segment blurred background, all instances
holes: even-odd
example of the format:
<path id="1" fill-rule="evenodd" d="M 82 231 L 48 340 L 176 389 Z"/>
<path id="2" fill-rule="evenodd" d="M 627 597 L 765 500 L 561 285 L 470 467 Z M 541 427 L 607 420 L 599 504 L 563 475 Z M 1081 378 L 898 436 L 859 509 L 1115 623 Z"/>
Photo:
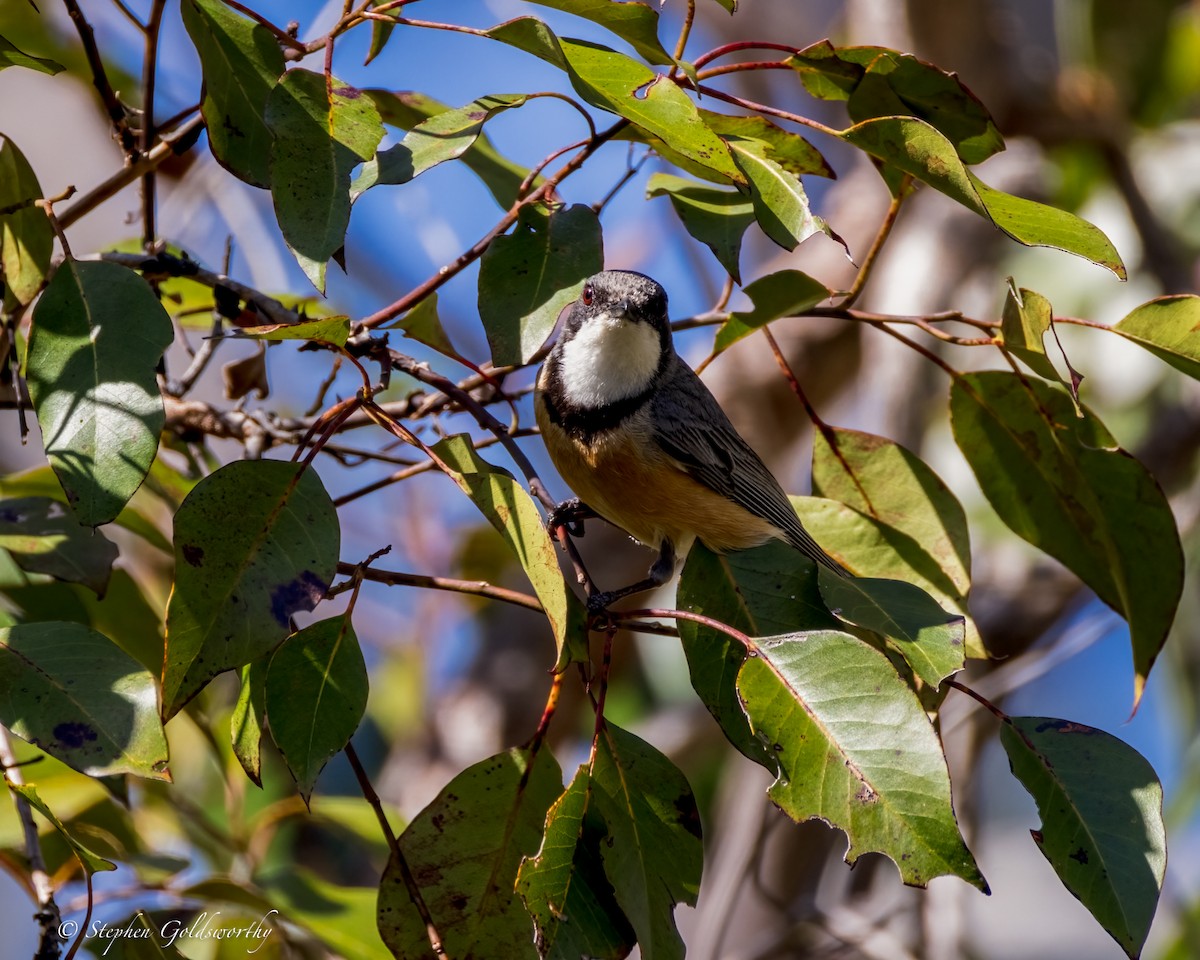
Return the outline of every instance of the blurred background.
<path id="1" fill-rule="evenodd" d="M 1056 251 L 1023 249 L 945 197 L 923 189 L 907 203 L 860 307 L 899 315 L 953 310 L 998 320 L 1007 277 L 1048 297 L 1058 313 L 1110 324 L 1153 295 L 1196 290 L 1200 227 L 1200 3 L 1171 0 L 743 0 L 736 16 L 702 0 L 688 56 L 732 40 L 762 38 L 804 46 L 821 39 L 893 47 L 957 72 L 992 112 L 1009 148 L 977 170 L 990 185 L 1072 210 L 1101 226 L 1126 260 L 1130 281 Z M 1175 629 L 1132 719 L 1132 668 L 1125 624 L 1055 563 L 1018 540 L 992 514 L 949 434 L 944 373 L 883 335 L 843 321 L 799 320 L 773 328 L 815 407 L 828 422 L 893 437 L 930 462 L 963 502 L 971 519 L 974 562 L 973 613 L 998 662 L 973 665 L 967 681 L 1010 713 L 1070 718 L 1112 732 L 1147 756 L 1165 785 L 1170 851 L 1167 879 L 1146 957 L 1200 958 L 1200 749 L 1197 745 L 1200 659 L 1196 582 L 1200 387 L 1120 338 L 1074 327 L 1060 331 L 1073 365 L 1086 375 L 1082 397 L 1166 488 L 1184 536 L 1190 575 Z M 692 960 L 782 960 L 789 957 L 956 958 L 1115 958 L 1124 955 L 1058 881 L 1027 833 L 1039 823 L 1034 803 L 1009 774 L 992 719 L 960 697 L 947 703 L 942 720 L 960 822 L 993 892 L 990 898 L 949 877 L 920 892 L 903 887 L 891 862 L 870 855 L 848 870 L 843 836 L 818 823 L 795 826 L 765 800 L 768 775 L 732 750 L 691 691 L 682 655 L 669 637 L 620 636 L 608 712 L 682 765 L 700 799 L 708 850 L 699 908 L 676 911 Z M 371 705 L 356 741 L 386 802 L 411 817 L 461 768 L 529 737 L 541 712 L 554 647 L 544 620 L 523 611 L 454 595 L 366 584 L 354 616 L 371 668 Z M 194 876 L 237 869 L 247 850 L 223 851 L 204 825 L 260 838 L 255 864 L 300 862 L 336 888 L 370 887 L 387 855 L 348 810 L 358 790 L 342 757 L 324 771 L 312 821 L 299 816 L 286 770 L 268 760 L 261 794 L 234 768 L 223 788 L 199 732 L 181 716 L 170 728 L 176 788 L 138 787 L 167 803 L 121 820 L 59 770 L 67 812 L 88 835 L 141 854 L 191 859 Z M 346 246 L 347 276 L 330 267 L 328 306 L 357 318 L 390 303 L 486 233 L 502 213 L 484 186 L 459 164 L 446 163 L 405 186 L 373 189 L 355 206 Z M 53 77 L 15 68 L 0 72 L 0 131 L 24 151 L 47 194 L 97 186 L 122 164 L 67 17 L 56 0 L 0 0 L 0 31 L 25 51 L 62 61 L 71 72 Z M 429 473 L 357 499 L 353 494 L 396 468 L 379 462 L 348 466 L 323 457 L 319 473 L 342 507 L 343 560 L 356 561 L 391 543 L 386 567 L 522 586 L 522 578 L 497 536 L 443 478 Z M 233 237 L 229 275 L 269 293 L 314 294 L 279 237 L 269 195 L 235 180 L 201 148 L 160 168 L 160 234 L 215 270 Z M 335 46 L 334 73 L 355 86 L 420 91 L 456 107 L 488 93 L 568 89 L 562 73 L 497 42 L 435 31 L 398 28 L 381 56 L 364 68 L 370 30 L 358 28 Z M 725 278 L 709 251 L 689 238 L 664 199 L 644 199 L 651 158 L 603 210 L 606 266 L 646 271 L 668 288 L 673 320 L 710 310 Z M 723 354 L 704 374 L 734 421 L 792 492 L 808 492 L 809 424 L 758 337 Z M 815 208 L 862 258 L 886 211 L 889 196 L 874 168 L 855 152 L 816 138 L 839 179 L 805 181 Z M 491 120 L 485 130 L 501 154 L 530 167 L 584 129 L 564 103 L 543 98 Z M 843 290 L 855 273 L 839 245 L 819 235 L 787 255 L 751 227 L 742 251 L 744 281 L 790 266 Z M 329 370 L 328 356 L 283 346 L 265 351 L 269 395 L 244 406 L 302 415 Z M 422 2 L 410 15 L 486 27 L 525 13 L 545 18 L 559 34 L 615 43 L 587 21 L 512 0 Z M 163 24 L 158 79 L 159 121 L 199 100 L 199 63 L 172 2 Z M 138 100 L 143 41 L 115 3 L 84 2 L 119 95 Z M 721 77 L 722 88 L 844 126 L 840 105 L 810 100 L 790 72 L 765 70 Z M 441 290 L 439 312 L 458 351 L 480 363 L 488 357 L 477 308 L 476 265 Z M 136 185 L 69 228 L 77 255 L 139 236 Z M 595 523 L 580 547 L 603 587 L 640 577 L 650 555 Z M 642 155 L 613 142 L 561 188 L 567 202 L 598 202 Z M 31 956 L 35 933 L 24 894 L 0 873 L 0 955 Z M 585 755 L 592 722 L 571 682 L 551 737 L 567 775 Z M 321 35 L 341 12 L 341 3 L 263 0 L 250 5 L 276 23 L 299 22 L 301 40 Z M 125 537 L 121 564 L 160 615 L 169 581 L 162 559 Z M 97 877 L 101 915 L 114 920 L 166 900 L 121 898 L 145 874 L 122 871 Z M 37 438 L 21 446 L 14 411 L 0 411 L 0 475 L 43 464 Z M 679 350 L 694 363 L 709 353 L 711 329 L 680 334 Z M 455 378 L 468 372 L 393 333 L 393 342 Z M 666 0 L 660 38 L 672 48 L 685 4 Z M 559 497 L 567 495 L 533 437 L 521 442 Z M 196 395 L 226 406 L 219 363 L 203 379 Z M 204 702 L 213 717 L 229 710 L 237 687 L 225 683 Z M 959 368 L 993 361 L 994 352 L 949 347 Z M 256 346 L 223 342 L 221 364 L 255 355 Z M 329 398 L 355 390 L 353 371 L 334 380 Z M 365 429 L 353 442 L 380 449 L 390 438 Z M 188 357 L 179 343 L 168 354 L 168 369 L 182 370 Z M 9 846 L 13 814 L 0 811 L 0 843 Z M 239 445 L 216 442 L 221 460 L 243 455 Z M 518 371 L 506 386 L 531 383 L 533 371 Z M 465 419 L 447 417 L 446 431 L 470 429 Z M 59 901 L 79 904 L 77 883 Z M 197 344 L 208 319 L 186 333 Z"/>

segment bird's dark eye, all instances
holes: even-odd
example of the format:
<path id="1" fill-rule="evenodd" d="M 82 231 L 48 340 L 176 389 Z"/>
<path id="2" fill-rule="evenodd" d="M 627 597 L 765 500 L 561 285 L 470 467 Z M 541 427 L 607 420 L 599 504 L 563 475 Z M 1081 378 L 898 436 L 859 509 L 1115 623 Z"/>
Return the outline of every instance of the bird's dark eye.
<path id="1" fill-rule="evenodd" d="M 583 288 L 581 298 L 582 302 L 585 306 L 589 306 L 592 304 L 594 297 L 594 292 L 591 284 L 587 283 Z"/>

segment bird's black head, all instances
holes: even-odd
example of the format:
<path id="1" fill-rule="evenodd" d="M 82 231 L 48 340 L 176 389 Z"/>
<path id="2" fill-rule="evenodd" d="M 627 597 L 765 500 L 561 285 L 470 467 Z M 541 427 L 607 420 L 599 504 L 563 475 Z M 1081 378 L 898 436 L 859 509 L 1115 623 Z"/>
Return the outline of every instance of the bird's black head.
<path id="1" fill-rule="evenodd" d="M 666 344 L 670 343 L 667 294 L 661 285 L 649 277 L 633 271 L 609 270 L 594 275 L 585 282 L 580 298 L 575 302 L 567 325 L 575 332 L 590 319 L 600 318 L 649 324 Z"/>

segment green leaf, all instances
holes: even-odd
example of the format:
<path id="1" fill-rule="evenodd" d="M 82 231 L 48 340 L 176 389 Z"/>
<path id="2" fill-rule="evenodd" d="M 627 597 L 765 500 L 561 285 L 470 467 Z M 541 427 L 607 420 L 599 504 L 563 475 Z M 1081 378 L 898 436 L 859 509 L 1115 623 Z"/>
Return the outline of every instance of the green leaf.
<path id="1" fill-rule="evenodd" d="M 285 70 L 285 61 L 277 41 L 265 27 L 236 13 L 219 0 L 182 0 L 183 23 L 200 57 L 204 83 L 202 110 L 212 151 L 217 160 L 239 179 L 259 187 L 271 187 L 270 162 L 272 135 L 264 119 L 268 98 Z"/>
<path id="2" fill-rule="evenodd" d="M 959 501 L 933 470 L 912 452 L 886 438 L 843 428 L 827 427 L 814 433 L 812 484 L 815 496 L 838 501 L 845 506 L 838 509 L 827 503 L 806 513 L 805 525 L 820 542 L 836 543 L 842 560 L 862 576 L 908 580 L 965 618 L 966 653 L 979 658 L 987 654 L 967 608 L 971 555 L 966 515 Z M 844 514 L 851 510 L 858 518 Z"/>
<path id="3" fill-rule="evenodd" d="M 1135 706 L 1139 699 L 1147 676 L 1171 626 L 1183 586 L 1183 557 L 1174 518 L 1162 490 L 1142 465 L 1119 446 L 1100 421 L 1085 407 L 1083 419 L 1077 418 L 1067 394 L 1041 381 L 1028 381 L 1006 372 L 983 372 L 956 378 L 951 390 L 951 420 L 955 438 L 997 514 L 1015 533 L 1065 564 L 1129 623 L 1135 670 Z"/>
<path id="4" fill-rule="evenodd" d="M 243 666 L 269 652 L 290 633 L 289 620 L 295 612 L 312 610 L 324 595 L 335 571 L 340 539 L 336 510 L 317 473 L 298 464 L 264 460 L 231 462 L 197 484 L 175 514 L 175 580 L 167 612 L 167 653 L 163 679 L 163 717 L 168 720 L 218 673 Z"/>
<path id="5" fill-rule="evenodd" d="M 516 887 L 536 925 L 535 942 L 541 957 L 563 960 L 585 956 L 603 960 L 621 960 L 630 953 L 637 936 L 615 900 L 612 886 L 603 873 L 601 846 L 607 829 L 590 807 L 591 777 L 587 766 L 581 766 L 566 791 L 557 799 L 547 814 L 544 839 L 536 857 L 526 857 L 520 865 Z"/>
<path id="6" fill-rule="evenodd" d="M 453 345 L 440 320 L 438 312 L 438 294 L 434 292 L 422 299 L 406 314 L 380 329 L 401 329 L 405 337 L 423 344 L 446 356 L 457 358 L 461 356 Z"/>
<path id="7" fill-rule="evenodd" d="M 755 217 L 753 204 L 735 191 L 715 189 L 687 179 L 658 172 L 652 176 L 647 185 L 647 198 L 668 196 L 675 211 L 687 231 L 692 237 L 708 246 L 720 263 L 734 280 L 740 283 L 740 252 L 743 234 Z"/>
<path id="8" fill-rule="evenodd" d="M 832 295 L 832 291 L 819 281 L 799 271 L 786 269 L 761 277 L 746 286 L 744 292 L 750 297 L 753 307 L 750 311 L 733 312 L 715 334 L 713 353 L 718 354 L 766 324 L 782 317 L 801 315 Z"/>
<path id="9" fill-rule="evenodd" d="M 529 172 L 526 168 L 509 160 L 498 153 L 487 136 L 481 132 L 461 157 L 461 162 L 479 177 L 503 209 L 508 210 L 517 198 L 518 193 Z M 372 98 L 385 124 L 409 130 L 418 125 L 424 120 L 448 111 L 450 107 L 424 94 L 413 91 L 390 91 L 378 89 L 369 89 L 362 91 Z M 543 180 L 540 176 L 531 181 L 534 187 Z"/>
<path id="10" fill-rule="evenodd" d="M 83 584 L 100 596 L 104 595 L 118 552 L 117 547 L 100 532 L 86 529 L 56 501 L 50 498 L 32 497 L 0 500 L 0 549 L 6 550 L 24 571 L 49 575 L 61 580 Z"/>
<path id="11" fill-rule="evenodd" d="M 3 284 L 3 304 L 10 309 L 32 302 L 49 271 L 55 235 L 48 219 L 42 210 L 31 205 L 0 216 L 0 280 Z M 10 139 L 0 134 L 3 142 L 0 146 L 0 209 L 44 196 L 37 177 L 23 154 Z"/>
<path id="12" fill-rule="evenodd" d="M 916 585 L 900 580 L 840 576 L 820 566 L 818 576 L 821 595 L 830 611 L 844 623 L 866 629 L 888 639 L 921 681 L 936 690 L 943 680 L 962 669 L 964 662 L 964 630 L 962 617 L 946 613 L 928 593 Z M 808 515 L 802 509 L 801 516 L 807 528 Z"/>
<path id="13" fill-rule="evenodd" d="M 6 781 L 8 788 L 21 797 L 42 815 L 62 836 L 89 876 L 99 872 L 112 871 L 117 869 L 117 865 L 95 853 L 73 836 L 64 824 L 52 811 L 39 795 L 36 784 L 20 784 Z"/>
<path id="14" fill-rule="evenodd" d="M 63 65 L 51 59 L 39 57 L 25 53 L 0 34 L 0 70 L 13 66 L 22 66 L 49 75 L 54 75 L 66 69 Z"/>
<path id="15" fill-rule="evenodd" d="M 391 955 L 384 946 L 375 925 L 376 903 L 380 891 L 374 886 L 356 887 L 327 881 L 301 866 L 293 864 L 259 879 L 273 906 L 279 910 L 281 917 L 310 931 L 334 953 L 345 960 L 391 960 Z M 243 958 L 248 953 L 244 944 L 239 950 Z"/>
<path id="16" fill-rule="evenodd" d="M 95 777 L 126 773 L 153 779 L 171 779 L 167 770 L 167 744 L 157 712 L 157 686 L 152 675 L 108 638 L 78 623 L 46 622 L 0 628 L 0 722 L 14 733 L 82 773 Z"/>
<path id="17" fill-rule="evenodd" d="M 249 779 L 261 788 L 261 746 L 266 717 L 265 691 L 269 656 L 265 655 L 242 667 L 238 699 L 230 718 L 230 731 L 233 753 Z"/>
<path id="18" fill-rule="evenodd" d="M 369 65 L 383 50 L 391 37 L 395 24 L 389 23 L 382 19 L 372 19 L 372 30 L 370 46 L 363 66 Z M 396 19 L 401 13 L 402 9 L 392 8 L 381 13 Z M 382 5 L 386 0 L 369 0 L 372 8 Z"/>
<path id="19" fill-rule="evenodd" d="M 479 98 L 461 108 L 444 110 L 414 125 L 400 142 L 381 152 L 364 166 L 352 185 L 351 194 L 355 198 L 375 184 L 404 184 L 437 165 L 463 156 L 476 142 L 485 124 L 494 114 L 524 105 L 530 97 L 523 94 L 497 94 Z"/>
<path id="20" fill-rule="evenodd" d="M 400 848 L 449 957 L 536 958 L 530 919 L 514 889 L 521 859 L 537 852 L 547 812 L 561 792 L 561 771 L 549 750 L 543 748 L 533 755 L 526 750 L 513 749 L 476 763 L 455 777 L 411 823 L 399 839 Z M 425 958 L 433 956 L 424 922 L 411 900 L 400 866 L 393 856 L 384 872 L 378 894 L 378 927 L 385 943 L 397 957 Z"/>
<path id="21" fill-rule="evenodd" d="M 648 63 L 659 65 L 672 65 L 674 60 L 661 44 L 658 37 L 659 12 L 645 3 L 635 2 L 614 2 L 610 0 L 532 0 L 540 5 L 577 15 L 599 24 L 630 44 Z"/>
<path id="22" fill-rule="evenodd" d="M 752 148 L 762 155 L 768 157 L 784 169 L 796 175 L 809 174 L 836 179 L 836 174 L 819 151 L 802 136 L 783 129 L 764 117 L 729 115 L 701 109 L 698 113 L 708 127 L 721 136 L 755 142 Z"/>
<path id="23" fill-rule="evenodd" d="M 738 166 L 743 172 L 749 184 L 751 199 L 758 222 L 768 237 L 780 246 L 790 251 L 809 236 L 827 229 L 822 221 L 811 212 L 807 196 L 799 179 L 767 155 L 767 151 L 754 140 L 732 140 L 728 145 Z"/>
<path id="24" fill-rule="evenodd" d="M 616 900 L 636 933 L 641 956 L 648 960 L 683 959 L 684 945 L 675 926 L 673 910 L 676 903 L 695 905 L 700 885 L 703 856 L 700 819 L 694 796 L 684 775 L 669 759 L 642 740 L 606 721 L 596 741 L 592 765 L 592 803 L 607 827 L 608 835 L 601 844 L 604 871 L 614 890 Z"/>
<path id="25" fill-rule="evenodd" d="M 239 328 L 238 334 L 247 338 L 271 341 L 300 340 L 320 342 L 340 347 L 345 345 L 350 333 L 351 322 L 349 317 L 344 315 L 336 315 L 297 323 L 281 323 Z"/>
<path id="26" fill-rule="evenodd" d="M 365 713 L 369 679 L 359 643 L 348 615 L 319 621 L 290 636 L 272 654 L 266 680 L 265 703 L 271 734 L 296 782 L 301 795 L 307 805 L 319 774 L 329 760 L 346 746 Z"/>
<path id="27" fill-rule="evenodd" d="M 850 843 L 845 859 L 851 864 L 864 852 L 878 852 L 894 860 L 906 885 L 924 886 L 937 875 L 956 875 L 986 892 L 987 886 L 960 835 L 951 805 L 950 782 L 941 745 L 917 697 L 882 654 L 852 636 L 835 631 L 814 631 L 757 640 L 758 655 L 746 659 L 738 678 L 738 689 L 755 736 L 775 754 L 780 771 L 769 792 L 770 799 L 796 821 L 819 818 L 846 832 Z"/>
<path id="28" fill-rule="evenodd" d="M 665 142 L 667 146 L 699 165 L 712 170 L 735 183 L 745 184 L 746 178 L 734 161 L 726 144 L 702 120 L 694 103 L 676 84 L 637 61 L 598 44 L 556 37 L 542 21 L 523 17 L 499 25 L 486 32 L 488 36 L 529 52 L 566 71 L 576 92 L 591 105 L 622 117 Z"/>
<path id="29" fill-rule="evenodd" d="M 586 614 L 580 601 L 567 585 L 558 564 L 557 554 L 533 501 L 511 474 L 483 460 L 474 449 L 467 435 L 455 435 L 439 442 L 432 449 L 451 472 L 451 478 L 467 494 L 514 552 L 530 580 L 552 628 L 558 652 L 557 672 L 572 662 L 588 662 Z"/>
<path id="30" fill-rule="evenodd" d="M 1165 873 L 1167 854 L 1162 808 L 1163 790 L 1152 767 L 1137 751 L 1113 736 L 1084 724 L 1042 717 L 1009 717 L 1000 732 L 1013 774 L 1035 799 L 1042 822 L 1041 829 L 1030 833 L 1066 888 L 1079 899 L 1131 959 L 1139 956 L 1155 913 Z"/>
<path id="31" fill-rule="evenodd" d="M 50 462 L 79 521 L 90 527 L 113 521 L 140 485 L 154 460 L 165 417 L 155 369 L 173 336 L 171 321 L 146 282 L 134 272 L 112 263 L 67 260 L 60 266 L 34 310 L 26 364 L 29 390 Z"/>
<path id="32" fill-rule="evenodd" d="M 848 100 L 848 110 L 854 122 L 881 117 L 907 115 L 922 119 L 941 132 L 952 143 L 965 164 L 977 164 L 1004 149 L 1004 141 L 987 109 L 954 73 L 948 73 L 911 55 L 876 46 L 835 47 L 826 39 L 796 53 L 788 62 L 799 74 L 806 88 L 815 96 L 827 99 Z"/>
<path id="33" fill-rule="evenodd" d="M 330 90 L 323 74 L 292 68 L 271 91 L 265 107 L 264 119 L 273 136 L 270 158 L 271 188 L 278 223 L 290 248 L 313 285 L 324 293 L 326 262 L 343 246 L 350 215 L 350 175 L 356 165 L 372 158 L 383 136 L 383 126 L 373 101 L 362 92 L 335 79 Z"/>
<path id="34" fill-rule="evenodd" d="M 799 562 L 796 550 L 780 542 L 772 542 L 760 547 L 718 556 L 697 543 L 690 552 L 680 577 L 677 602 L 681 609 L 708 617 L 752 637 L 815 629 L 836 628 L 839 622 L 827 611 L 819 592 L 815 565 Z M 717 629 L 688 620 L 680 620 L 678 627 L 693 687 L 728 739 L 741 753 L 773 772 L 778 772 L 773 754 L 753 735 L 736 691 L 737 674 L 748 654 L 742 642 Z"/>
<path id="35" fill-rule="evenodd" d="M 921 120 L 901 117 L 886 117 L 864 121 L 840 133 L 843 140 L 928 184 L 988 220 L 1017 242 L 1030 246 L 1047 246 L 1080 256 L 1110 270 L 1120 279 L 1126 279 L 1125 268 L 1115 248 L 1099 228 L 1070 213 L 993 189 L 968 170 L 959 159 L 951 142 L 933 127 Z"/>
<path id="36" fill-rule="evenodd" d="M 1195 379 L 1200 379 L 1200 295 L 1180 295 L 1157 298 L 1139 306 L 1113 327 L 1114 331 L 1140 345 L 1180 371 Z"/>
<path id="37" fill-rule="evenodd" d="M 1007 349 L 1038 375 L 1054 382 L 1065 383 L 1046 354 L 1043 336 L 1052 328 L 1053 310 L 1049 301 L 1038 293 L 1023 288 L 1017 289 L 1009 277 L 1009 287 L 1002 314 L 1001 329 L 1001 339 Z"/>
<path id="38" fill-rule="evenodd" d="M 554 210 L 548 218 L 536 214 L 522 215 L 512 233 L 495 239 L 482 256 L 478 284 L 478 308 L 496 365 L 523 364 L 530 359 L 550 334 L 562 309 L 578 297 L 585 280 L 604 268 L 600 220 L 589 206 L 579 204 Z"/>

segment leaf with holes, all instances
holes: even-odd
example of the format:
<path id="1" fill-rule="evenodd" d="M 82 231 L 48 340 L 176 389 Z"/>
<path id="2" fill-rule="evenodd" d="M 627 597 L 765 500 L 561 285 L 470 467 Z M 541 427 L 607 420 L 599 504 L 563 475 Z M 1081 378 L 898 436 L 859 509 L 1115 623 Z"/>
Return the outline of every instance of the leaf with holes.
<path id="1" fill-rule="evenodd" d="M 1120 740 L 1100 730 L 1078 723 L 1042 717 L 1009 717 L 1000 732 L 1013 774 L 1035 799 L 1043 825 L 1031 835 L 1067 889 L 1078 898 L 1131 959 L 1139 955 L 1153 919 L 1165 874 L 1167 854 L 1162 808 L 1164 791 L 1152 767 L 1139 753 Z"/>
<path id="2" fill-rule="evenodd" d="M 0 628 L 0 724 L 73 768 L 92 777 L 129 773 L 145 778 L 169 780 L 166 739 L 158 715 L 155 677 L 106 637 L 78 623 L 42 622 Z"/>
<path id="3" fill-rule="evenodd" d="M 779 318 L 803 314 L 831 296 L 833 292 L 819 281 L 800 271 L 787 269 L 778 271 L 756 279 L 743 289 L 753 304 L 752 310 L 733 312 L 717 331 L 714 339 L 713 354 L 718 354 L 763 326 Z"/>
<path id="4" fill-rule="evenodd" d="M 263 118 L 268 99 L 285 69 L 285 61 L 278 42 L 265 27 L 236 13 L 219 0 L 181 0 L 183 22 L 199 55 L 204 83 L 202 110 L 213 155 L 229 171 L 247 183 L 264 188 L 272 186 L 268 160 L 273 136 Z"/>
<path id="5" fill-rule="evenodd" d="M 134 272 L 112 263 L 68 260 L 61 265 L 35 307 L 26 363 L 28 384 L 47 455 L 77 518 L 88 527 L 113 521 L 140 485 L 154 461 L 165 416 L 156 374 L 157 365 L 174 336 L 171 321 L 147 283 Z"/>
<path id="6" fill-rule="evenodd" d="M 231 462 L 198 483 L 174 516 L 175 580 L 167 612 L 167 652 L 163 680 L 163 717 L 169 719 L 217 674 L 250 663 L 276 647 L 289 633 L 292 613 L 312 610 L 325 593 L 336 568 L 340 536 L 335 507 L 315 471 L 298 464 L 264 460 Z"/>
<path id="7" fill-rule="evenodd" d="M 534 502 L 510 473 L 482 460 L 466 435 L 457 435 L 442 440 L 432 448 L 451 472 L 450 477 L 471 499 L 514 552 L 530 580 L 552 628 L 558 652 L 557 670 L 562 670 L 571 662 L 588 662 L 586 614 L 580 601 L 567 585 L 559 568 L 557 554 Z"/>
<path id="8" fill-rule="evenodd" d="M 1117 251 L 1099 228 L 1071 213 L 998 191 L 984 183 L 966 168 L 957 155 L 953 144 L 935 128 L 921 120 L 903 117 L 887 117 L 864 121 L 839 133 L 843 140 L 927 184 L 991 222 L 1011 238 L 1024 245 L 1052 247 L 1087 259 L 1109 270 L 1121 279 L 1126 279 L 1126 270 Z"/>
<path id="9" fill-rule="evenodd" d="M 10 310 L 33 301 L 49 271 L 55 236 L 49 220 L 43 211 L 31 204 L 0 216 L 0 280 L 3 286 L 3 303 Z M 21 203 L 42 197 L 42 189 L 32 168 L 22 153 L 10 139 L 0 133 L 0 208 L 14 207 Z"/>
<path id="10" fill-rule="evenodd" d="M 878 852 L 894 860 L 906 885 L 924 886 L 936 876 L 955 875 L 986 892 L 987 886 L 960 834 L 951 805 L 950 781 L 941 745 L 917 697 L 882 654 L 853 636 L 835 631 L 814 631 L 757 639 L 758 655 L 745 659 L 736 684 L 755 736 L 774 754 L 778 768 L 777 779 L 768 792 L 771 800 L 796 821 L 819 818 L 846 832 L 850 844 L 845 859 L 851 864 L 864 852 Z"/>
<path id="11" fill-rule="evenodd" d="M 1113 327 L 1115 332 L 1145 348 L 1172 366 L 1191 377 L 1200 380 L 1200 296 L 1181 295 L 1157 298 L 1139 306 Z"/>
<path id="12" fill-rule="evenodd" d="M 478 308 L 492 352 L 494 365 L 525 364 L 548 338 L 562 309 L 578 297 L 585 280 L 603 268 L 603 248 L 599 218 L 589 206 L 579 204 L 554 210 L 549 217 L 523 213 L 512 233 L 495 239 L 482 256 L 478 282 Z"/>
<path id="13" fill-rule="evenodd" d="M 81 526 L 58 501 L 49 498 L 32 497 L 0 500 L 0 549 L 6 550 L 21 568 L 27 572 L 47 574 L 63 581 L 81 583 L 100 596 L 104 595 L 118 552 L 117 547 L 101 533 Z"/>
<path id="14" fill-rule="evenodd" d="M 547 748 L 533 755 L 527 750 L 513 749 L 476 763 L 455 777 L 413 820 L 399 839 L 399 845 L 449 957 L 477 957 L 536 958 L 530 919 L 514 889 L 521 859 L 536 854 L 548 810 L 562 791 L 561 770 Z M 385 944 L 398 957 L 430 957 L 428 931 L 407 890 L 401 865 L 393 855 L 384 872 L 378 892 L 378 925 Z"/>
<path id="15" fill-rule="evenodd" d="M 647 184 L 647 198 L 667 196 L 684 227 L 693 238 L 708 246 L 720 263 L 734 280 L 740 282 L 739 262 L 742 239 L 746 229 L 755 219 L 753 204 L 735 191 L 717 189 L 673 175 L 659 173 L 653 175 Z"/>
<path id="16" fill-rule="evenodd" d="M 335 79 L 328 86 L 324 75 L 296 68 L 289 71 L 271 92 L 265 107 L 264 119 L 273 136 L 270 158 L 271 188 L 278 223 L 291 250 L 313 285 L 324 293 L 327 261 L 344 245 L 350 214 L 350 178 L 353 167 L 372 158 L 385 132 L 373 101 L 362 92 Z"/>
<path id="17" fill-rule="evenodd" d="M 286 639 L 272 654 L 266 679 L 265 706 L 271 735 L 295 779 L 302 798 L 308 803 L 317 778 L 328 761 L 344 748 L 359 725 L 365 711 L 368 689 L 368 675 L 359 644 L 348 615 L 316 622 Z"/>
<path id="18" fill-rule="evenodd" d="M 1171 627 L 1183 587 L 1183 557 L 1175 521 L 1164 493 L 1143 465 L 1121 448 L 1092 411 L 1078 419 L 1068 394 L 1042 381 L 1026 380 L 1008 372 L 983 372 L 954 379 L 949 406 L 954 437 L 998 515 L 1016 534 L 1065 564 L 1129 623 L 1135 671 L 1135 706 L 1150 669 Z"/>
<path id="19" fill-rule="evenodd" d="M 669 759 L 641 739 L 606 721 L 596 741 L 591 774 L 592 804 L 608 830 L 600 849 L 605 873 L 613 888 L 616 900 L 637 935 L 641 956 L 651 960 L 684 958 L 684 946 L 675 925 L 673 911 L 677 902 L 695 906 L 700 886 L 703 856 L 700 819 L 694 796 L 685 776 Z"/>

